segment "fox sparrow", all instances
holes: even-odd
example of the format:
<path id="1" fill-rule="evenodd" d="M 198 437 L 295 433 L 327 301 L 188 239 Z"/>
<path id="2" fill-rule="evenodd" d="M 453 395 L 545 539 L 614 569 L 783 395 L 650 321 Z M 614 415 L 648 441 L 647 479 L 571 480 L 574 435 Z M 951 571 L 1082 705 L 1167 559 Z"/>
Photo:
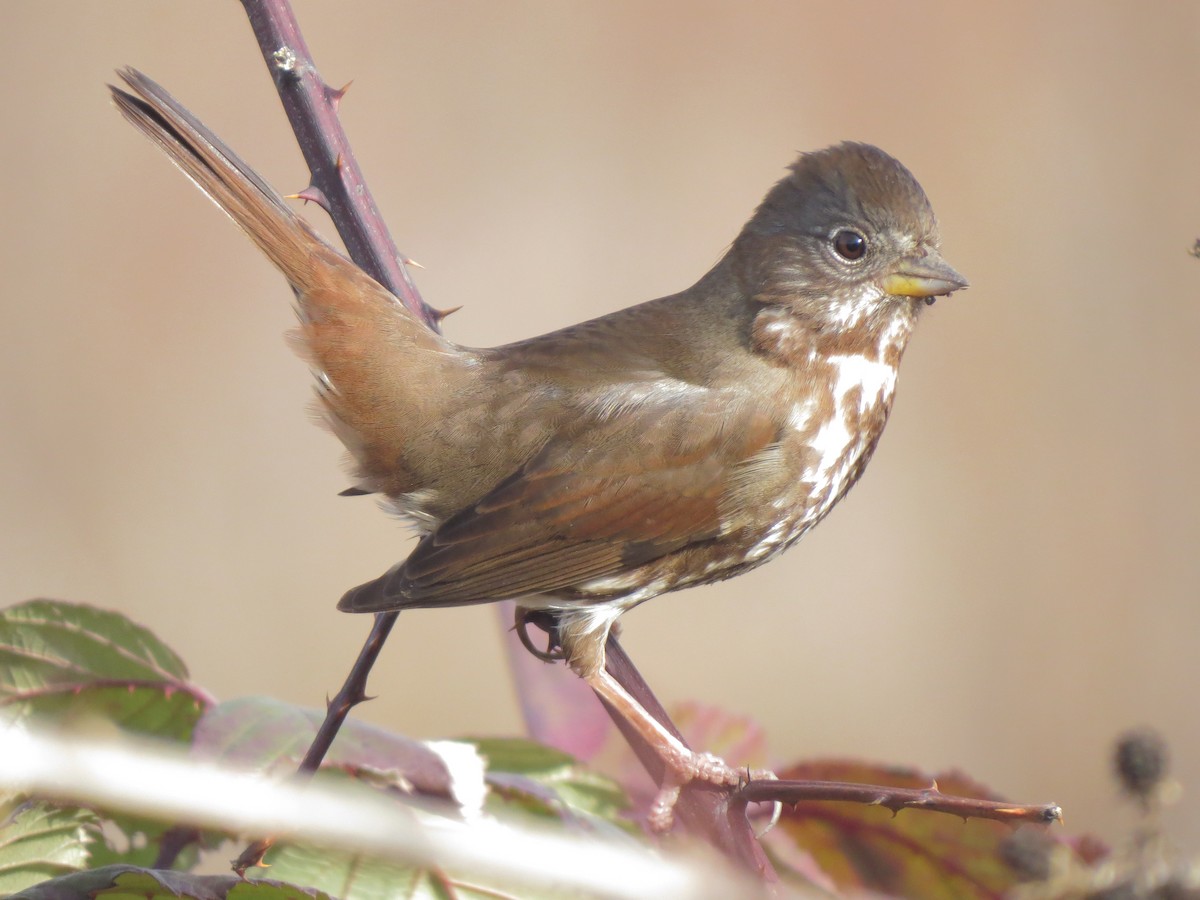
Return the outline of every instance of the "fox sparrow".
<path id="1" fill-rule="evenodd" d="M 569 665 L 659 748 L 676 785 L 695 777 L 732 784 L 740 775 L 717 758 L 691 751 L 669 734 L 605 672 L 605 640 L 619 614 L 660 593 L 737 576 L 782 553 L 824 517 L 858 480 L 874 450 L 892 405 L 898 365 L 923 306 L 967 284 L 939 255 L 939 232 L 927 197 L 907 168 L 876 147 L 850 142 L 801 156 L 772 188 L 716 266 L 689 289 L 539 337 L 491 349 L 461 347 L 424 326 L 385 289 L 329 245 L 225 145 L 151 80 L 129 69 L 121 74 L 136 96 L 114 88 L 115 104 L 245 231 L 293 285 L 300 321 L 295 344 L 314 369 L 324 417 L 352 455 L 358 492 L 383 494 L 424 535 L 413 552 L 384 575 L 346 593 L 338 607 L 360 613 L 516 599 L 521 609 L 553 612 L 561 649 Z"/>

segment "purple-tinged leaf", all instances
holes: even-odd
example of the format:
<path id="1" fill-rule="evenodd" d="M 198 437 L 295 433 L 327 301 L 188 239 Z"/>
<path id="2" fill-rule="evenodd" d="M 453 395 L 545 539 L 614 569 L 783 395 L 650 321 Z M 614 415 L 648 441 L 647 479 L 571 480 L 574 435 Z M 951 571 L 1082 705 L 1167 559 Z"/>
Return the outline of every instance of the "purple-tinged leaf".
<path id="1" fill-rule="evenodd" d="M 247 697 L 221 703 L 208 710 L 196 727 L 193 745 L 196 752 L 206 757 L 281 773 L 294 771 L 312 740 L 323 717 L 321 712 L 262 697 Z M 355 776 L 366 775 L 409 792 L 448 799 L 452 797 L 451 775 L 443 758 L 424 743 L 351 719 L 343 725 L 323 764 L 323 768 L 339 768 Z"/>

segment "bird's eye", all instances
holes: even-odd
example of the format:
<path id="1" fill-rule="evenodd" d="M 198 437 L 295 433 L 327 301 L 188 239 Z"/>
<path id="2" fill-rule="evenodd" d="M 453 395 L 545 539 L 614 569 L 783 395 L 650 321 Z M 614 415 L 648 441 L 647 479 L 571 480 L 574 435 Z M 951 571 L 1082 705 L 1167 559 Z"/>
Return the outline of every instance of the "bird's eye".
<path id="1" fill-rule="evenodd" d="M 839 256 L 848 261 L 857 261 L 865 255 L 867 250 L 867 242 L 864 236 L 855 230 L 843 229 L 835 234 L 832 241 L 834 250 Z"/>

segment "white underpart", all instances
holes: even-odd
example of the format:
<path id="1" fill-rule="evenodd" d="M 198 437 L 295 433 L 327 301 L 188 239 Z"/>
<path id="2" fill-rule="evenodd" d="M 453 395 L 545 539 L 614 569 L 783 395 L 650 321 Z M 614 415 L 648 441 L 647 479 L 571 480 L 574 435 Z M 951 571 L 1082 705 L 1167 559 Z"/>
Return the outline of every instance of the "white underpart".
<path id="1" fill-rule="evenodd" d="M 628 571 L 593 579 L 580 585 L 578 589 L 585 592 L 602 594 L 622 592 L 626 592 L 622 598 L 621 608 L 627 608 L 662 593 L 668 585 L 668 581 L 662 578 L 656 579 L 645 585 L 638 587 L 635 571 Z M 563 603 L 547 597 L 544 604 L 538 603 L 539 608 L 578 610 L 579 606 L 569 603 Z M 599 620 L 605 617 L 600 614 L 602 607 L 587 607 L 591 617 Z M 610 618 L 615 621 L 619 612 Z M 531 598 L 531 600 L 540 600 L 543 598 Z"/>
<path id="2" fill-rule="evenodd" d="M 876 284 L 869 282 L 861 285 L 858 292 L 848 299 L 827 310 L 826 316 L 831 323 L 841 328 L 850 328 L 860 323 L 864 317 L 878 306 L 880 301 L 885 295 L 883 290 Z"/>
<path id="3" fill-rule="evenodd" d="M 882 332 L 879 339 L 879 356 L 884 356 L 887 349 L 897 343 L 904 344 L 907 339 L 907 335 L 911 332 L 913 324 L 911 319 L 896 316 L 892 318 Z"/>
<path id="4" fill-rule="evenodd" d="M 797 519 L 781 518 L 747 551 L 747 559 L 755 562 L 763 560 L 790 545 L 829 511 L 830 507 L 846 488 L 846 482 L 854 466 L 866 449 L 865 436 L 857 430 L 852 433 L 846 420 L 852 393 L 859 389 L 856 412 L 860 418 L 889 403 L 895 390 L 896 368 L 878 360 L 855 354 L 829 356 L 828 361 L 835 369 L 833 391 L 834 413 L 819 429 L 810 444 L 817 452 L 817 463 L 802 475 L 802 481 L 813 485 L 820 494 L 813 494 L 805 514 Z M 807 431 L 816 405 L 810 399 L 795 405 L 789 415 L 788 424 L 798 432 Z M 884 357 L 883 350 L 895 336 L 890 328 L 881 343 L 879 356 Z M 774 505 L 781 510 L 790 503 L 790 498 L 780 497 Z"/>
<path id="5" fill-rule="evenodd" d="M 783 335 L 787 336 L 791 334 L 795 327 L 794 318 L 785 310 L 780 308 L 773 311 L 760 313 L 758 321 L 764 323 L 762 327 L 764 335 L 775 336 Z"/>
<path id="6" fill-rule="evenodd" d="M 427 510 L 436 498 L 436 492 L 430 489 L 421 489 L 400 495 L 393 500 L 391 505 L 396 512 L 410 519 L 419 534 L 423 535 L 435 529 L 441 522 Z"/>
<path id="7" fill-rule="evenodd" d="M 843 411 L 850 392 L 857 388 L 861 388 L 859 407 L 860 414 L 887 402 L 893 394 L 896 380 L 896 368 L 888 363 L 861 355 L 838 355 L 827 358 L 837 369 L 837 378 L 833 389 L 835 404 L 839 412 Z"/>
<path id="8" fill-rule="evenodd" d="M 788 419 L 788 424 L 794 431 L 801 432 L 806 430 L 812 415 L 815 409 L 815 401 L 811 399 L 795 403 L 789 414 Z"/>
<path id="9" fill-rule="evenodd" d="M 815 519 L 823 516 L 829 506 L 842 492 L 851 469 L 865 449 L 864 436 L 860 430 L 850 431 L 847 421 L 847 406 L 851 401 L 851 395 L 859 389 L 857 414 L 862 416 L 890 401 L 895 385 L 895 367 L 860 355 L 829 356 L 829 363 L 837 369 L 833 390 L 834 414 L 820 427 L 810 444 L 817 452 L 817 464 L 811 472 L 806 472 L 804 480 L 826 488 L 811 514 Z"/>
<path id="10" fill-rule="evenodd" d="M 628 591 L 615 602 L 603 602 L 587 604 L 579 604 L 557 599 L 549 595 L 533 595 L 521 598 L 519 605 L 527 609 L 541 609 L 555 611 L 561 615 L 562 624 L 569 627 L 578 622 L 584 623 L 580 634 L 596 634 L 607 635 L 615 623 L 624 612 L 641 602 L 661 594 L 670 586 L 666 579 L 657 579 L 637 590 L 629 590 L 630 584 L 622 583 L 621 576 L 595 579 L 579 585 L 577 590 L 602 594 L 613 592 Z"/>
<path id="11" fill-rule="evenodd" d="M 746 559 L 754 563 L 767 557 L 778 549 L 794 540 L 799 529 L 796 523 L 786 518 L 779 518 L 771 527 L 746 553 Z M 714 570 L 724 564 L 723 561 L 717 561 L 708 568 Z"/>

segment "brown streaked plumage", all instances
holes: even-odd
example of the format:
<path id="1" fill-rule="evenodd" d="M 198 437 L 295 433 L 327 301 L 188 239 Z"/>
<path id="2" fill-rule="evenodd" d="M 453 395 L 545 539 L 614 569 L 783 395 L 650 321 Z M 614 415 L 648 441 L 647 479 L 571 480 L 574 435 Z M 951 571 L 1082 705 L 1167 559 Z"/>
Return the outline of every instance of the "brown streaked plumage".
<path id="1" fill-rule="evenodd" d="M 663 592 L 731 577 L 775 557 L 824 517 L 857 480 L 875 448 L 891 407 L 897 367 L 922 306 L 967 284 L 940 256 L 938 231 L 927 197 L 911 174 L 893 158 L 869 145 L 847 143 L 803 156 L 769 193 L 718 264 L 690 289 L 565 329 L 494 349 L 463 348 L 429 330 L 381 286 L 324 242 L 268 185 L 152 81 L 131 70 L 120 73 L 134 94 L 113 88 L 116 105 L 241 226 L 293 285 L 301 321 L 294 343 L 316 372 L 325 417 L 354 458 L 357 492 L 382 494 L 425 535 L 410 556 L 382 576 L 345 594 L 340 609 L 367 612 L 517 599 L 522 608 L 556 611 L 568 664 L 658 744 L 678 783 L 695 776 L 725 782 L 738 775 L 718 760 L 690 752 L 663 731 L 604 673 L 604 640 L 621 611 Z"/>

